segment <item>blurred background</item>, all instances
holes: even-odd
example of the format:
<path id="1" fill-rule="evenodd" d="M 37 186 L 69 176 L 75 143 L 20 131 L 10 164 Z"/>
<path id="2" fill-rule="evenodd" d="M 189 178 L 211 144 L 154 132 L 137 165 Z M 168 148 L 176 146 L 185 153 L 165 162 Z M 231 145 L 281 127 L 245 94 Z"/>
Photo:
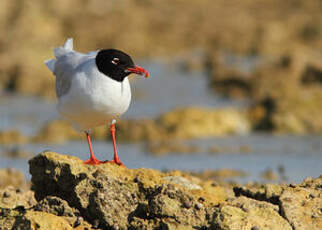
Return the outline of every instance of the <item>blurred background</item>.
<path id="1" fill-rule="evenodd" d="M 308 176 L 317 177 L 322 172 L 322 0 L 245 0 L 241 1 L 207 0 L 194 1 L 190 0 L 88 0 L 52 1 L 0 0 L 0 168 L 15 168 L 22 171 L 28 177 L 28 159 L 42 151 L 47 150 L 80 157 L 85 160 L 88 156 L 88 147 L 83 134 L 75 132 L 68 123 L 60 119 L 55 109 L 55 79 L 42 62 L 53 57 L 53 48 L 63 44 L 67 38 L 74 37 L 74 49 L 84 52 L 105 48 L 117 48 L 130 54 L 135 61 L 151 73 L 150 79 L 131 76 L 133 99 L 129 110 L 117 124 L 117 137 L 120 159 L 130 168 L 154 168 L 164 170 L 181 169 L 212 178 L 242 182 L 252 181 L 297 182 Z M 94 151 L 100 160 L 112 159 L 112 147 L 107 127 L 101 127 L 93 130 Z"/>

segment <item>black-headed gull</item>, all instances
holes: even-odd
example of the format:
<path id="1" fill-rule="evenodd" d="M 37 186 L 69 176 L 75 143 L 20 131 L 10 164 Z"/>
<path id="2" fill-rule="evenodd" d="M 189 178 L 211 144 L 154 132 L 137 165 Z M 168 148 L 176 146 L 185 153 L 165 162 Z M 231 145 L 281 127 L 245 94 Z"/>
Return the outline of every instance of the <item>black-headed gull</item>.
<path id="1" fill-rule="evenodd" d="M 107 162 L 120 165 L 124 165 L 119 159 L 117 152 L 115 140 L 115 127 L 116 119 L 128 109 L 131 99 L 131 92 L 128 77 L 131 73 L 139 74 L 148 77 L 149 73 L 144 69 L 134 64 L 130 56 L 123 52 L 115 49 L 108 49 L 91 52 L 84 54 L 73 50 L 73 39 L 69 38 L 64 45 L 54 49 L 54 54 L 57 59 L 51 59 L 44 62 L 47 66 L 56 77 L 56 92 L 58 100 L 57 110 L 62 116 L 68 120 L 79 130 L 83 130 L 86 134 L 90 152 L 90 158 L 83 163 L 94 165 Z M 92 148 L 90 136 L 90 129 L 96 126 L 105 124 L 106 122 L 110 122 L 110 131 L 112 136 L 114 151 L 114 159 L 111 161 L 100 161 L 94 155 Z"/>

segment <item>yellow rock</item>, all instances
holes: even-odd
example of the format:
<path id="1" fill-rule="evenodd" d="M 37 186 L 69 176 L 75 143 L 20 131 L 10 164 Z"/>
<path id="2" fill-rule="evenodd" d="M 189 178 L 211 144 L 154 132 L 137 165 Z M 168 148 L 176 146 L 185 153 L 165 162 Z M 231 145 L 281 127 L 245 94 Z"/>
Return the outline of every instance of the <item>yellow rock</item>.
<path id="1" fill-rule="evenodd" d="M 32 211 L 28 211 L 25 215 L 26 220 L 31 222 L 30 223 L 30 229 L 35 230 L 71 230 L 73 229 L 65 219 L 48 213 L 42 212 Z"/>
<path id="2" fill-rule="evenodd" d="M 28 140 L 28 138 L 22 134 L 17 130 L 9 130 L 7 131 L 0 131 L 0 144 L 4 145 L 17 144 L 23 144 L 27 142 Z"/>
<path id="3" fill-rule="evenodd" d="M 45 125 L 40 131 L 32 140 L 35 142 L 59 143 L 65 142 L 67 140 L 72 140 L 79 139 L 81 138 L 81 134 L 76 132 L 73 128 L 70 123 L 64 120 L 55 120 L 57 121 L 50 122 Z"/>

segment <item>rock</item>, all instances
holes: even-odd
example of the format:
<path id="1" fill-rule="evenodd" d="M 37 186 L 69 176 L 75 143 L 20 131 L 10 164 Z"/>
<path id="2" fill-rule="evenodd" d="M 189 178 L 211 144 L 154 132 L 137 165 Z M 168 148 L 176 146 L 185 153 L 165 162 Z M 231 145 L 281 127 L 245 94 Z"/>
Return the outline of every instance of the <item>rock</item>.
<path id="1" fill-rule="evenodd" d="M 251 147 L 246 145 L 238 146 L 223 146 L 213 145 L 208 148 L 209 155 L 210 154 L 248 154 L 252 152 L 252 148 Z"/>
<path id="2" fill-rule="evenodd" d="M 116 134 L 118 140 L 126 142 L 150 141 L 158 141 L 165 140 L 167 134 L 165 129 L 154 120 L 150 119 L 131 119 L 129 120 L 124 120 L 121 122 L 117 123 L 117 127 L 116 125 L 117 130 Z"/>
<path id="3" fill-rule="evenodd" d="M 5 145 L 19 144 L 23 144 L 27 142 L 28 140 L 28 138 L 22 134 L 17 130 L 9 130 L 7 131 L 0 131 L 0 144 Z"/>
<path id="4" fill-rule="evenodd" d="M 81 228 L 90 227 L 91 225 L 85 221 L 84 221 L 83 217 L 81 217 L 80 213 L 77 209 L 73 208 L 71 208 L 67 202 L 67 201 L 63 200 L 60 198 L 53 196 L 48 196 L 41 200 L 35 205 L 32 208 L 33 211 L 43 212 L 52 214 L 56 216 L 60 216 L 62 217 L 68 222 L 70 226 L 76 228 L 76 227 Z"/>
<path id="5" fill-rule="evenodd" d="M 247 173 L 241 170 L 225 169 L 220 169 L 218 170 L 205 170 L 201 172 L 196 172 L 190 173 L 193 175 L 203 179 L 203 180 L 208 179 L 217 180 L 230 179 L 236 177 L 247 177 L 248 175 Z"/>
<path id="6" fill-rule="evenodd" d="M 230 134 L 244 134 L 249 132 L 250 128 L 247 116 L 248 115 L 241 110 L 231 108 L 219 109 L 202 108 L 194 107 L 190 107 L 186 108 L 179 108 L 160 116 L 158 120 L 162 127 L 166 128 L 172 137 L 179 139 L 183 138 L 187 139 L 192 138 L 199 138 L 217 136 L 225 135 Z"/>
<path id="7" fill-rule="evenodd" d="M 201 187 L 199 185 L 191 183 L 189 180 L 183 177 L 179 176 L 167 176 L 169 177 L 165 177 L 162 179 L 168 180 L 168 181 L 185 187 L 190 190 L 198 189 L 197 190 L 201 189 Z"/>
<path id="8" fill-rule="evenodd" d="M 28 229 L 51 230 L 59 230 L 57 229 L 66 230 L 71 230 L 73 229 L 64 218 L 59 217 L 45 212 L 29 211 L 8 210 L 5 214 L 0 215 L 0 226 L 4 229 Z M 1 211 L 4 212 L 4 210 Z"/>
<path id="9" fill-rule="evenodd" d="M 321 176 L 313 182 L 309 183 L 304 183 L 294 188 L 290 187 L 286 187 L 281 195 L 279 199 L 280 200 L 281 212 L 283 216 L 287 219 L 295 230 L 310 229 L 315 230 L 322 229 L 322 214 L 321 210 L 322 204 L 322 178 Z"/>
<path id="10" fill-rule="evenodd" d="M 5 169 L 0 169 L 0 179 L 1 177 L 0 184 L 0 189 L 2 189 L 10 185 L 16 188 L 19 188 L 25 186 L 26 184 L 25 178 L 23 173 L 15 169 L 9 168 Z"/>
<path id="11" fill-rule="evenodd" d="M 7 148 L 6 148 L 4 152 L 0 154 L 7 156 L 5 157 L 14 158 L 30 158 L 33 154 L 30 152 L 23 150 L 22 147 L 18 146 L 13 146 L 15 147 Z"/>
<path id="12" fill-rule="evenodd" d="M 6 188 L 2 189 L 0 189 L 0 208 L 4 208 L 11 209 L 21 206 L 26 207 L 24 208 L 29 208 L 36 204 L 36 200 L 34 198 L 34 194 L 31 190 L 25 189 L 22 191 L 17 190 L 17 189 L 12 186 L 7 186 Z"/>
<path id="13" fill-rule="evenodd" d="M 320 116 L 322 105 L 322 94 L 321 89 L 315 88 L 317 89 L 305 89 L 297 94 L 299 95 L 292 98 L 286 99 L 277 104 L 279 109 L 272 116 L 272 120 L 275 125 L 276 132 L 283 133 L 293 133 L 297 134 L 316 133 L 322 133 L 322 120 Z"/>
<path id="14" fill-rule="evenodd" d="M 72 140 L 84 140 L 85 136 L 83 132 L 78 132 L 72 127 L 71 123 L 65 120 L 53 120 L 44 125 L 37 135 L 35 135 L 32 139 L 33 142 L 57 143 L 61 143 Z M 109 132 L 107 128 L 108 124 L 104 126 L 96 127 L 91 130 L 91 134 L 92 138 L 99 140 L 106 140 L 109 135 Z"/>
<path id="15" fill-rule="evenodd" d="M 151 170 L 143 169 L 133 170 L 109 164 L 105 164 L 97 166 L 84 165 L 82 161 L 75 157 L 66 156 L 54 153 L 47 152 L 41 154 L 30 160 L 30 170 L 35 197 L 39 201 L 49 196 L 55 196 L 67 202 L 69 206 L 76 209 L 80 212 L 82 217 L 94 226 L 116 229 L 116 225 L 120 228 L 126 228 L 132 226 L 136 226 L 146 219 L 154 218 L 157 226 L 164 222 L 173 224 L 200 226 L 207 225 L 206 213 L 205 209 L 200 209 L 197 213 L 193 208 L 201 196 L 206 198 L 203 205 L 207 206 L 217 204 L 224 201 L 226 198 L 220 189 L 210 191 L 201 189 L 195 184 L 179 177 L 177 173 L 162 173 L 155 170 Z M 215 195 L 213 194 L 217 194 L 220 196 L 208 198 Z"/>
<path id="16" fill-rule="evenodd" d="M 57 216 L 62 216 L 73 217 L 80 216 L 80 215 L 79 211 L 70 207 L 66 201 L 54 196 L 48 196 L 38 202 L 33 208 L 34 209 L 32 210 L 45 212 L 53 214 Z"/>
<path id="17" fill-rule="evenodd" d="M 199 146 L 195 145 L 190 145 L 182 143 L 177 141 L 173 142 L 166 141 L 163 141 L 159 142 L 149 142 L 147 145 L 147 151 L 156 156 L 161 156 L 175 153 L 176 154 L 197 154 L 201 152 L 201 148 Z"/>
<path id="18" fill-rule="evenodd" d="M 279 215 L 278 210 L 278 206 L 272 205 L 272 204 L 243 197 L 239 197 L 228 204 L 222 206 L 214 213 L 212 227 L 216 229 L 252 229 L 256 228 L 266 230 L 276 229 L 277 230 L 292 230 L 291 225 L 283 217 Z"/>
<path id="19" fill-rule="evenodd" d="M 275 173 L 272 169 L 268 168 L 268 169 L 261 173 L 261 178 L 265 180 L 273 181 L 278 179 L 278 177 L 277 173 Z"/>
<path id="20" fill-rule="evenodd" d="M 318 61 L 315 63 L 309 63 L 306 67 L 302 76 L 302 77 L 301 81 L 305 84 L 311 85 L 318 84 L 322 84 L 322 64 Z"/>
<path id="21" fill-rule="evenodd" d="M 66 141 L 67 140 L 73 140 L 80 139 L 81 137 L 80 133 L 77 133 L 73 128 L 70 123 L 64 120 L 57 120 L 48 123 L 45 125 L 43 127 L 37 135 L 32 138 L 32 141 L 36 142 L 55 143 L 61 143 Z"/>
<path id="22" fill-rule="evenodd" d="M 235 67 L 232 63 L 226 63 L 225 55 L 216 52 L 208 55 L 209 61 L 208 59 L 209 65 L 210 81 L 210 85 L 216 92 L 221 94 L 226 97 L 239 98 L 243 98 L 251 96 L 253 92 L 253 81 L 252 77 L 249 72 L 242 71 L 240 66 Z"/>
<path id="23" fill-rule="evenodd" d="M 244 134 L 249 132 L 250 128 L 247 113 L 241 110 L 230 108 L 216 109 L 197 107 L 187 107 L 183 108 L 175 109 L 167 113 L 163 114 L 153 121 L 154 120 L 129 120 L 126 122 L 120 122 L 118 132 L 118 136 L 120 140 L 126 141 L 130 140 L 135 141 L 165 141 L 171 139 L 183 139 L 202 138 L 227 135 L 232 134 Z"/>
<path id="24" fill-rule="evenodd" d="M 319 54 L 309 49 L 298 47 L 279 55 L 272 60 L 267 59 L 254 66 L 251 70 L 243 71 L 243 66 L 234 66 L 234 63 L 225 63 L 225 58 L 217 53 L 210 55 L 210 83 L 216 91 L 226 96 L 235 97 L 245 97 L 251 100 L 253 105 L 249 110 L 249 116 L 253 129 L 286 133 L 304 134 L 307 133 L 322 133 L 322 122 L 321 115 L 322 83 L 322 71 L 321 58 Z M 244 57 L 244 61 L 247 61 L 247 57 Z"/>
<path id="25" fill-rule="evenodd" d="M 308 179 L 298 185 L 266 185 L 263 187 L 255 189 L 247 188 L 235 187 L 234 191 L 237 197 L 241 195 L 262 201 L 266 201 L 279 206 L 279 211 L 282 217 L 289 222 L 293 229 L 297 230 L 308 229 L 312 229 L 317 230 L 322 228 L 322 215 L 321 211 L 322 203 L 321 189 L 322 185 L 322 175 L 318 179 Z"/>
<path id="26" fill-rule="evenodd" d="M 165 172 L 149 169 L 129 169 L 112 164 L 90 165 L 85 165 L 80 159 L 51 152 L 44 152 L 29 160 L 32 185 L 37 200 L 32 203 L 18 203 L 18 194 L 23 195 L 25 191 L 8 187 L 0 192 L 2 202 L 9 199 L 17 200 L 8 206 L 0 202 L 0 226 L 9 229 L 83 229 L 219 229 L 233 230 L 238 229 L 296 229 L 321 229 L 321 196 L 322 178 L 307 178 L 300 184 L 264 184 L 248 183 L 243 186 L 227 184 L 194 176 L 190 173 L 178 171 Z"/>
<path id="27" fill-rule="evenodd" d="M 155 154 L 165 154 L 170 151 L 183 152 L 198 152 L 198 146 L 186 146 L 176 141 L 172 144 L 169 140 L 189 139 L 196 138 L 202 138 L 235 134 L 244 134 L 250 132 L 250 126 L 247 113 L 241 109 L 227 108 L 219 109 L 188 107 L 186 108 L 176 109 L 167 113 L 163 114 L 154 120 L 148 119 L 121 120 L 116 126 L 117 130 L 116 134 L 119 141 L 128 142 L 145 141 L 149 142 L 148 148 Z M 52 121 L 45 125 L 42 129 L 32 140 L 36 142 L 47 142 L 60 143 L 69 140 L 81 140 L 84 138 L 83 134 L 77 133 L 67 121 Z M 99 140 L 105 140 L 110 139 L 110 135 L 106 125 L 100 127 L 94 128 L 92 132 L 92 137 Z"/>

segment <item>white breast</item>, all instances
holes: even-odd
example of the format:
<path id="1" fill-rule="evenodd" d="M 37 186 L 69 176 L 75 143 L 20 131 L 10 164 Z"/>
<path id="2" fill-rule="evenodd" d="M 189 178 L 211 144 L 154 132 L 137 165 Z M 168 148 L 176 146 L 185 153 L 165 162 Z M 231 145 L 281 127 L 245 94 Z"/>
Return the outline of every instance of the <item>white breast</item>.
<path id="1" fill-rule="evenodd" d="M 131 99 L 131 92 L 128 78 L 126 78 L 121 82 L 116 81 L 101 73 L 97 69 L 95 63 L 95 59 L 91 59 L 77 68 L 72 78 L 71 87 L 68 93 L 59 98 L 57 108 L 60 114 L 72 122 L 81 129 L 88 129 L 96 126 L 105 124 L 112 118 L 116 118 L 125 112 L 129 107 Z"/>

